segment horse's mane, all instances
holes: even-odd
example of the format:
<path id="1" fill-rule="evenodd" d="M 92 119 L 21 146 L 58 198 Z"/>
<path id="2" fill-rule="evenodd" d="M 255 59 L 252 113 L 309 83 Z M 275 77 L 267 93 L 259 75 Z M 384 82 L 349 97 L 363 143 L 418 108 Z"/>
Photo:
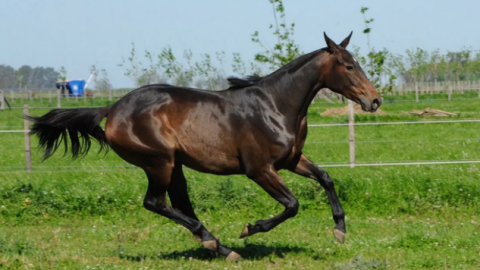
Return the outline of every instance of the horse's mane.
<path id="1" fill-rule="evenodd" d="M 262 77 L 257 74 L 253 74 L 253 75 L 248 76 L 245 78 L 231 77 L 227 78 L 227 80 L 230 86 L 228 89 L 237 89 L 244 88 L 249 86 L 256 85 L 259 81 L 263 79 L 263 77 Z"/>

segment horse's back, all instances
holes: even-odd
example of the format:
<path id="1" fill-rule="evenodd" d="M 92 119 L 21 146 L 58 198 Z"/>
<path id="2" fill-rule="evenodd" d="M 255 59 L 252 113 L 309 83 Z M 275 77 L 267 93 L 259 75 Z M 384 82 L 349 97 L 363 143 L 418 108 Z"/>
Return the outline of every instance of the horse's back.
<path id="1" fill-rule="evenodd" d="M 107 137 L 113 149 L 125 159 L 119 152 L 135 152 L 139 155 L 148 154 L 171 158 L 176 155 L 180 158 L 184 159 L 184 163 L 198 170 L 217 173 L 218 168 L 229 167 L 232 173 L 238 169 L 238 153 L 234 143 L 238 135 L 238 126 L 234 126 L 229 116 L 233 110 L 226 95 L 218 92 L 206 91 L 161 85 L 163 86 L 151 86 L 131 92 L 112 106 L 109 112 L 105 129 Z"/>

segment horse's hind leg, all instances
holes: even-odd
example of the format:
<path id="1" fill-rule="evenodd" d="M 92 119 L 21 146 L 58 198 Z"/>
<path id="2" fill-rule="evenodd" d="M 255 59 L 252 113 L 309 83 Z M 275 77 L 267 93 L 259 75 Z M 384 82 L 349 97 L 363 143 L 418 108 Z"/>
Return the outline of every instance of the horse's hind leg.
<path id="1" fill-rule="evenodd" d="M 187 216 L 195 220 L 199 220 L 196 215 L 193 209 L 192 204 L 190 200 L 187 188 L 187 182 L 185 177 L 183 173 L 182 166 L 181 164 L 176 164 L 173 170 L 170 183 L 168 187 L 167 192 L 171 202 L 173 208 L 181 212 Z M 199 239 L 200 239 L 200 235 L 194 235 Z"/>
<path id="2" fill-rule="evenodd" d="M 149 210 L 164 216 L 185 227 L 195 235 L 200 236 L 203 246 L 226 257 L 227 260 L 237 260 L 241 258 L 238 254 L 221 245 L 218 239 L 215 239 L 213 235 L 197 220 L 181 212 L 176 210 L 169 205 L 166 200 L 166 193 L 171 182 L 172 173 L 174 169 L 171 163 L 167 162 L 156 164 L 155 168 L 144 169 L 147 175 L 149 183 L 146 195 L 144 201 L 144 207 Z"/>
<path id="3" fill-rule="evenodd" d="M 252 235 L 259 232 L 267 232 L 289 218 L 293 217 L 297 214 L 299 205 L 297 200 L 285 184 L 280 176 L 273 167 L 265 168 L 254 173 L 248 174 L 248 177 L 255 181 L 259 185 L 276 200 L 282 204 L 286 208 L 283 212 L 272 218 L 267 220 L 259 220 L 253 225 L 247 224 L 241 233 L 240 238 Z"/>

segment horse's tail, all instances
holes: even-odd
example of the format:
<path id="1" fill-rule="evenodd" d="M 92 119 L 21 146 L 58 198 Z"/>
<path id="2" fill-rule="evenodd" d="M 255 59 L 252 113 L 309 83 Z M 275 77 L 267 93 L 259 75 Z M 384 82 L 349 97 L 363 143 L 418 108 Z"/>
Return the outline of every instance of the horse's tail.
<path id="1" fill-rule="evenodd" d="M 29 120 L 34 122 L 30 132 L 39 138 L 39 146 L 44 152 L 43 158 L 44 160 L 51 156 L 58 148 L 63 141 L 65 149 L 64 156 L 68 151 L 68 147 L 67 132 L 71 142 L 71 152 L 73 158 L 82 157 L 87 154 L 91 146 L 91 137 L 100 143 L 100 152 L 104 149 L 108 150 L 108 143 L 104 131 L 99 124 L 108 113 L 109 107 L 103 107 L 101 108 L 86 108 L 64 109 L 55 109 L 40 117 L 34 117 L 26 115 L 24 117 Z"/>
<path id="2" fill-rule="evenodd" d="M 12 108 L 7 98 L 5 96 L 4 99 L 5 102 L 8 106 L 11 111 Z"/>

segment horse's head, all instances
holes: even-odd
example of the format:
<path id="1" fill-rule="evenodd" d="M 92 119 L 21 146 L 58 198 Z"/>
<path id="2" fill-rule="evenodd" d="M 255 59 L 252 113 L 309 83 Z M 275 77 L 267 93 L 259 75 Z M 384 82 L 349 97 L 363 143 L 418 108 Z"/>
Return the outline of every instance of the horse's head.
<path id="1" fill-rule="evenodd" d="M 382 102 L 374 86 L 370 83 L 357 60 L 345 49 L 349 43 L 352 33 L 338 45 L 334 42 L 324 33 L 325 40 L 327 44 L 328 57 L 327 58 L 327 63 L 323 63 L 325 67 L 323 80 L 325 83 L 327 88 L 348 98 L 360 104 L 363 110 L 372 112 L 376 111 Z"/>

